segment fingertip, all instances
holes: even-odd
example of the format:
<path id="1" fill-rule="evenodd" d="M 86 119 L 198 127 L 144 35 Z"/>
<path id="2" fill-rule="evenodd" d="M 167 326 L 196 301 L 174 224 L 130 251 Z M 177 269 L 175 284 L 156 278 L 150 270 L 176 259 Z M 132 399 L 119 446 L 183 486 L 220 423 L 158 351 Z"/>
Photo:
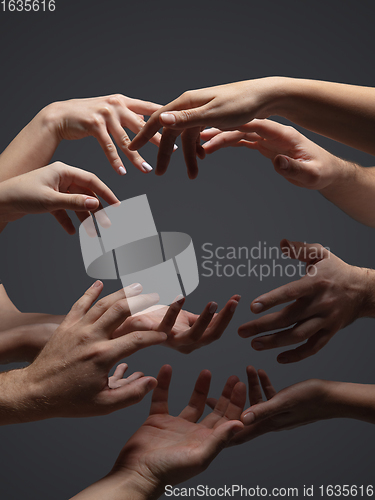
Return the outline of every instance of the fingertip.
<path id="1" fill-rule="evenodd" d="M 244 412 L 241 416 L 241 420 L 243 423 L 243 424 L 247 426 L 252 424 L 255 420 L 255 416 L 253 412 Z"/>
<path id="2" fill-rule="evenodd" d="M 277 362 L 281 364 L 288 364 L 290 362 L 288 358 L 287 357 L 283 355 L 279 355 L 277 358 Z"/>
<path id="3" fill-rule="evenodd" d="M 251 335 L 250 334 L 246 329 L 239 327 L 238 330 L 238 335 L 242 338 L 247 338 Z"/>
<path id="4" fill-rule="evenodd" d="M 147 393 L 148 392 L 156 388 L 158 384 L 158 380 L 153 377 L 147 377 L 146 386 Z"/>
<path id="5" fill-rule="evenodd" d="M 256 300 L 257 301 L 253 301 L 250 306 L 251 311 L 255 314 L 258 314 L 264 310 L 264 304 Z"/>

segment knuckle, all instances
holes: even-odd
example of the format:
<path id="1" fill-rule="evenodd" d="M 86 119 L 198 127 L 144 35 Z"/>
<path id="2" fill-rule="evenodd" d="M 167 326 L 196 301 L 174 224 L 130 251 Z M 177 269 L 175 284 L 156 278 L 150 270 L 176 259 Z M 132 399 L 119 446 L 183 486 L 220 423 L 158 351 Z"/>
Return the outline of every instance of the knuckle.
<path id="1" fill-rule="evenodd" d="M 121 94 L 114 94 L 108 97 L 108 103 L 112 105 L 117 105 L 121 104 L 121 101 L 123 97 Z"/>
<path id="2" fill-rule="evenodd" d="M 121 300 L 117 302 L 112 306 L 114 311 L 119 314 L 121 315 L 126 313 L 128 312 L 128 308 L 127 301 L 125 300 Z"/>
<path id="3" fill-rule="evenodd" d="M 99 111 L 100 115 L 105 116 L 103 117 L 108 117 L 112 115 L 112 108 L 109 106 L 102 106 Z"/>
<path id="4" fill-rule="evenodd" d="M 120 141 L 122 146 L 127 147 L 130 143 L 131 142 L 128 136 L 126 135 L 128 134 L 124 134 L 121 138 Z"/>
<path id="5" fill-rule="evenodd" d="M 143 333 L 139 331 L 134 331 L 136 332 L 132 332 L 132 340 L 134 345 L 141 345 L 144 341 L 144 335 Z"/>
<path id="6" fill-rule="evenodd" d="M 88 126 L 94 130 L 98 130 L 103 124 L 103 119 L 99 116 L 95 115 L 88 119 Z"/>

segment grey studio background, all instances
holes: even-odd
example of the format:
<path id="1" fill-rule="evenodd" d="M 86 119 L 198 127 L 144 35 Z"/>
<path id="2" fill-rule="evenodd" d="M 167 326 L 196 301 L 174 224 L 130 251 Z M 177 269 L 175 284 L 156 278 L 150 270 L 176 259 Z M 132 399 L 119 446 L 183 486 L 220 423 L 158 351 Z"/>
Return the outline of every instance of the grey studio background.
<path id="1" fill-rule="evenodd" d="M 375 84 L 373 25 L 375 10 L 371 2 L 230 1 L 150 2 L 107 0 L 57 0 L 56 13 L 0 13 L 0 50 L 2 129 L 0 149 L 4 149 L 16 134 L 43 107 L 52 101 L 119 93 L 164 104 L 189 89 L 270 75 L 281 75 L 329 80 L 368 86 Z M 192 236 L 201 272 L 203 243 L 212 242 L 214 246 L 252 246 L 264 241 L 275 247 L 283 237 L 325 244 L 346 262 L 366 267 L 375 267 L 375 231 L 352 220 L 318 194 L 292 186 L 274 172 L 271 162 L 256 152 L 245 149 L 225 149 L 200 162 L 200 174 L 195 181 L 188 180 L 181 147 L 175 154 L 166 176 L 143 175 L 125 159 L 128 174 L 121 179 L 112 169 L 96 141 L 89 139 L 61 144 L 54 158 L 94 172 L 123 199 L 147 193 L 158 230 L 184 232 Z M 311 377 L 374 384 L 373 352 L 375 347 L 374 320 L 364 319 L 338 333 L 320 353 L 295 365 L 281 366 L 276 363 L 277 350 L 257 354 L 250 346 L 250 341 L 237 336 L 237 327 L 253 317 L 248 304 L 258 295 L 291 280 L 286 279 L 201 278 L 200 285 L 186 301 L 186 309 L 199 313 L 207 302 L 215 299 L 221 308 L 234 292 L 243 296 L 232 322 L 220 341 L 186 356 L 161 346 L 142 351 L 129 359 L 129 372 L 140 370 L 155 376 L 164 362 L 172 364 L 174 371 L 170 396 L 170 411 L 175 414 L 185 407 L 200 369 L 207 368 L 213 372 L 211 395 L 218 396 L 228 375 L 237 374 L 245 382 L 245 367 L 250 364 L 268 371 L 277 389 Z M 150 395 L 139 404 L 105 417 L 81 419 L 58 419 L 1 428 L 1 438 L 0 499 L 67 499 L 108 472 L 123 444 L 147 417 Z M 183 486 L 241 484 L 248 487 L 295 487 L 343 484 L 372 485 L 375 427 L 358 421 L 334 420 L 280 433 L 268 434 L 240 447 L 226 449 L 202 475 L 187 482 Z M 50 215 L 29 216 L 8 226 L 0 237 L 1 277 L 12 300 L 24 312 L 65 313 L 92 282 L 83 267 L 78 236 L 69 237 Z M 308 132 L 308 136 L 336 154 L 370 167 L 374 158 Z M 145 159 L 155 167 L 157 149 L 149 144 L 141 151 Z M 107 280 L 104 290 L 106 295 L 122 285 Z"/>

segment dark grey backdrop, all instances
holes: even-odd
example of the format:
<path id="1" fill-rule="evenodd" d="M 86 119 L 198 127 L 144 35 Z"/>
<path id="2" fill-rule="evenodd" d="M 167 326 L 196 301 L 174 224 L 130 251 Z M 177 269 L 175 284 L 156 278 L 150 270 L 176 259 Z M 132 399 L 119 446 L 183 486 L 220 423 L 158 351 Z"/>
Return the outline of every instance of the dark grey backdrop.
<path id="1" fill-rule="evenodd" d="M 374 9 L 369 2 L 232 1 L 146 2 L 58 0 L 55 14 L 0 14 L 1 68 L 2 149 L 43 106 L 55 100 L 102 95 L 116 92 L 164 103 L 189 89 L 270 75 L 287 75 L 373 86 L 375 73 L 372 62 Z M 97 173 L 123 199 L 147 192 L 159 230 L 188 232 L 193 238 L 198 258 L 201 262 L 201 245 L 209 240 L 216 245 L 252 246 L 260 240 L 276 246 L 282 237 L 325 244 L 348 263 L 370 267 L 374 266 L 374 231 L 355 222 L 317 194 L 296 188 L 275 174 L 271 163 L 253 151 L 233 149 L 217 153 L 202 162 L 198 180 L 188 181 L 181 150 L 176 153 L 166 176 L 143 175 L 126 161 L 129 174 L 121 179 L 114 173 L 95 140 L 91 139 L 61 145 L 56 153 L 58 159 Z M 296 365 L 280 366 L 275 361 L 277 352 L 257 353 L 236 332 L 238 326 L 252 317 L 248 305 L 255 296 L 287 281 L 282 279 L 202 278 L 198 289 L 187 299 L 186 308 L 198 313 L 208 300 L 216 300 L 221 307 L 232 293 L 242 293 L 242 300 L 232 323 L 220 341 L 188 356 L 160 347 L 142 351 L 129 360 L 130 369 L 155 375 L 165 361 L 174 367 L 170 409 L 176 413 L 186 403 L 199 370 L 209 368 L 213 373 L 212 395 L 217 395 L 228 375 L 237 374 L 243 381 L 247 363 L 267 369 L 278 389 L 310 377 L 366 383 L 374 382 L 373 355 L 375 343 L 372 320 L 362 320 L 339 333 L 322 352 Z M 1 499 L 66 499 L 107 472 L 125 442 L 147 416 L 149 397 L 138 405 L 103 418 L 54 420 L 2 428 L 1 433 Z M 283 487 L 328 484 L 370 484 L 373 480 L 373 454 L 374 428 L 368 424 L 349 420 L 324 422 L 292 431 L 267 435 L 245 445 L 224 451 L 205 473 L 185 485 L 207 484 L 213 486 L 236 483 L 248 486 Z M 77 236 L 68 237 L 50 215 L 28 217 L 9 226 L 1 236 L 1 276 L 11 298 L 21 310 L 64 313 L 93 281 L 85 275 Z M 315 135 L 307 134 L 334 153 L 371 166 L 373 158 Z M 156 163 L 156 147 L 147 145 L 142 152 L 151 165 Z M 115 290 L 119 283 L 105 282 L 105 293 Z"/>

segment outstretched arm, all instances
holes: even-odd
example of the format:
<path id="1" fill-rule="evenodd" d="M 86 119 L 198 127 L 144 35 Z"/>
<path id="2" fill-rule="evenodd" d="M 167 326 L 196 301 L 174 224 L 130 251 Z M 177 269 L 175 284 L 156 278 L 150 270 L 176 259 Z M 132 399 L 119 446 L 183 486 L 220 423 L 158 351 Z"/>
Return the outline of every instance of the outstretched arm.
<path id="1" fill-rule="evenodd" d="M 153 169 L 137 152 L 129 151 L 128 146 L 130 140 L 125 130 L 127 128 L 134 132 L 138 132 L 144 124 L 144 115 L 150 115 L 161 107 L 157 104 L 127 97 L 122 95 L 111 95 L 102 97 L 83 99 L 76 99 L 53 103 L 42 109 L 30 123 L 26 125 L 0 156 L 0 181 L 22 174 L 47 165 L 50 161 L 61 140 L 73 140 L 91 136 L 95 137 L 115 171 L 121 175 L 125 174 L 126 170 L 116 148 L 115 143 L 133 164 L 141 171 L 147 173 Z M 152 137 L 151 142 L 158 145 L 160 141 L 160 133 Z"/>
<path id="2" fill-rule="evenodd" d="M 375 167 L 363 167 L 335 156 L 308 139 L 294 128 L 269 120 L 259 120 L 255 119 L 233 131 L 222 131 L 215 128 L 203 130 L 201 137 L 205 142 L 202 147 L 207 154 L 211 154 L 224 147 L 245 147 L 259 151 L 262 155 L 271 160 L 277 173 L 281 175 L 288 181 L 297 186 L 318 191 L 350 216 L 364 224 L 375 227 Z"/>
<path id="3" fill-rule="evenodd" d="M 246 387 L 235 377 L 229 378 L 223 392 L 224 397 L 220 398 L 212 413 L 198 423 L 204 411 L 211 378 L 211 373 L 207 369 L 200 373 L 188 406 L 176 417 L 170 416 L 168 408 L 168 394 L 172 371 L 170 366 L 166 365 L 161 368 L 157 378 L 158 384 L 153 393 L 150 414 L 147 420 L 129 440 L 121 452 L 112 470 L 107 476 L 75 496 L 74 500 L 95 499 L 118 500 L 128 499 L 137 500 L 150 500 L 158 498 L 163 494 L 167 485 L 176 485 L 204 471 L 235 434 L 243 428 L 243 424 L 238 420 L 246 398 Z"/>
<path id="4" fill-rule="evenodd" d="M 157 173 L 162 174 L 166 171 L 173 149 L 174 141 L 181 133 L 185 159 L 190 177 L 194 178 L 198 173 L 196 157 L 204 158 L 204 152 L 199 144 L 199 134 L 204 127 L 216 127 L 222 130 L 233 130 L 256 118 L 266 118 L 273 115 L 282 116 L 310 130 L 326 136 L 371 154 L 375 154 L 375 145 L 373 139 L 375 128 L 375 92 L 374 88 L 319 81 L 280 77 L 269 77 L 185 92 L 178 98 L 155 112 L 145 126 L 132 141 L 130 149 L 139 149 L 151 138 L 160 127 L 164 127 L 158 158 Z"/>

